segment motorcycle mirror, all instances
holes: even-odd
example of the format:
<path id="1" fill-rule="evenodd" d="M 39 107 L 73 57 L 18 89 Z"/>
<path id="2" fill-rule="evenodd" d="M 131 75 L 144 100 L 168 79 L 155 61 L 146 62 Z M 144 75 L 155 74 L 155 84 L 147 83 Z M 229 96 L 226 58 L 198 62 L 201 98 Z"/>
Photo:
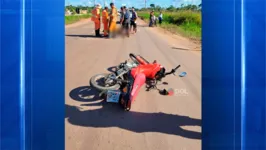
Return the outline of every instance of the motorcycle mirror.
<path id="1" fill-rule="evenodd" d="M 179 75 L 179 77 L 184 77 L 188 74 L 185 72 L 181 72 Z"/>

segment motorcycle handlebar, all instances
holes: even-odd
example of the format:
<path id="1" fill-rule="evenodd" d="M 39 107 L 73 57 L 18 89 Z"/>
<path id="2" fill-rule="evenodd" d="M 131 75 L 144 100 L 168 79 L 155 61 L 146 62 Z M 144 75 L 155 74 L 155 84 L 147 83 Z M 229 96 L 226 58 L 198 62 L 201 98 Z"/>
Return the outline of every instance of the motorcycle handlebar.
<path id="1" fill-rule="evenodd" d="M 173 69 L 175 71 L 182 66 L 180 65 L 177 66 L 177 67 Z"/>
<path id="2" fill-rule="evenodd" d="M 181 65 L 179 65 L 173 69 L 169 72 L 165 73 L 164 76 L 165 76 L 175 73 L 177 69 L 181 67 Z"/>

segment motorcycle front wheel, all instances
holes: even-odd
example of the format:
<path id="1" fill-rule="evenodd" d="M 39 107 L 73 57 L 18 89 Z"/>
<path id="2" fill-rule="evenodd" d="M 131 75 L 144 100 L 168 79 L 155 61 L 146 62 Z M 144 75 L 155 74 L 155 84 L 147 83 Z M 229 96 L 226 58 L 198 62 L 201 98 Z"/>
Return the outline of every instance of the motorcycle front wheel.
<path id="1" fill-rule="evenodd" d="M 140 55 L 136 55 L 132 53 L 130 53 L 129 56 L 131 59 L 133 61 L 138 64 L 142 63 L 137 59 L 138 56 L 141 60 L 142 58 L 142 61 L 147 62 L 145 63 L 149 64 L 149 61 L 148 61 Z"/>
<path id="2" fill-rule="evenodd" d="M 117 83 L 113 85 L 108 85 L 108 87 L 105 83 L 105 79 L 109 76 L 109 74 L 103 73 L 102 74 L 98 74 L 93 76 L 94 77 L 91 77 L 90 81 L 90 85 L 100 91 L 113 90 L 118 90 L 120 88 L 120 84 Z"/>

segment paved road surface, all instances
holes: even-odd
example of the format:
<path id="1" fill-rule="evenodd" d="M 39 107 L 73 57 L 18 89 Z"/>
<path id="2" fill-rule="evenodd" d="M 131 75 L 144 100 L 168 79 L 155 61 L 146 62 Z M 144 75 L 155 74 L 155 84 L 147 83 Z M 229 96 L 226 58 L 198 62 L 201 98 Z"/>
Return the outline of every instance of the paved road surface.
<path id="1" fill-rule="evenodd" d="M 154 28 L 149 28 L 142 22 L 140 21 L 139 32 L 129 38 L 107 39 L 92 37 L 93 33 L 93 24 L 89 21 L 66 27 L 66 95 L 66 103 L 65 132 L 66 150 L 197 150 L 201 149 L 201 56 L 200 52 L 190 51 L 186 49 L 193 49 L 197 46 L 180 37 L 174 38 Z M 179 64 L 183 65 L 181 69 L 189 74 L 184 79 L 177 76 L 170 76 L 163 80 L 170 84 L 158 87 L 173 88 L 177 89 L 175 96 L 163 96 L 155 91 L 146 92 L 144 87 L 140 92 L 136 102 L 133 104 L 130 112 L 123 112 L 116 104 L 107 104 L 102 102 L 100 98 L 94 95 L 96 92 L 89 87 L 89 80 L 91 76 L 98 73 L 107 72 L 108 67 L 112 67 L 129 58 L 128 53 L 133 53 L 140 54 L 147 59 L 151 61 L 155 59 L 170 70 Z M 181 91 L 186 90 L 187 94 Z"/>

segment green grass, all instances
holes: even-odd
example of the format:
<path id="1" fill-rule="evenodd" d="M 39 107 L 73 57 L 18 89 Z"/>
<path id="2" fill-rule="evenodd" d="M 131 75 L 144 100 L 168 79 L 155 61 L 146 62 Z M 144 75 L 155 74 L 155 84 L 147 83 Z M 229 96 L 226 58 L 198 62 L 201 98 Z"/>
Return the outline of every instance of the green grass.
<path id="1" fill-rule="evenodd" d="M 65 16 L 65 23 L 66 25 L 74 23 L 79 21 L 83 19 L 89 18 L 92 16 L 89 14 L 85 14 L 83 15 L 75 15 Z"/>
<path id="2" fill-rule="evenodd" d="M 201 40 L 201 23 L 202 25 L 201 18 L 201 13 L 199 12 L 192 11 L 186 10 L 182 10 L 184 11 L 169 12 L 165 11 L 164 13 L 163 11 L 163 23 L 159 26 L 173 33 L 181 34 L 182 35 L 189 38 L 197 40 Z M 149 21 L 149 12 L 140 12 L 142 11 L 138 12 L 138 16 L 147 22 Z M 157 12 L 155 14 L 157 18 L 159 16 L 159 12 Z"/>

